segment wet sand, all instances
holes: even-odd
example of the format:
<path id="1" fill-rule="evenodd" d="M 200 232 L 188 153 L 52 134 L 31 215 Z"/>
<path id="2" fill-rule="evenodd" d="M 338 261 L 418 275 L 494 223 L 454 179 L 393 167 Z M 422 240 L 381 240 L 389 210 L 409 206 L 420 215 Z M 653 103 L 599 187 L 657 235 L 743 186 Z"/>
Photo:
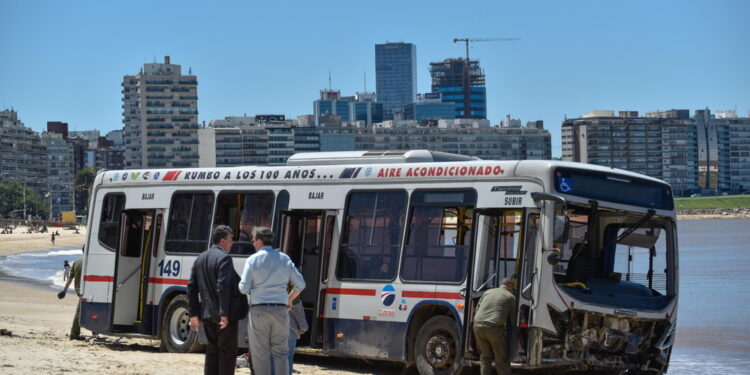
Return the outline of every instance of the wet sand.
<path id="1" fill-rule="evenodd" d="M 44 374 L 200 374 L 203 370 L 204 354 L 176 354 L 159 352 L 159 340 L 105 336 L 92 337 L 91 331 L 82 328 L 83 341 L 69 340 L 68 334 L 76 306 L 76 297 L 70 294 L 62 300 L 57 299 L 55 292 L 45 288 L 28 286 L 28 281 L 18 279 L 11 282 L 0 281 L 0 330 L 8 330 L 12 334 L 0 334 L 0 374 L 39 375 Z M 400 374 L 401 368 L 393 364 L 306 356 L 299 356 L 294 368 L 304 374 Z M 19 231 L 11 235 L 0 235 L 0 255 L 8 255 L 30 251 L 82 246 L 84 239 L 83 231 L 76 235 L 72 231 L 58 229 L 61 235 L 53 246 L 50 240 L 50 234 L 24 234 Z M 249 369 L 237 369 L 236 374 L 249 374 Z"/>

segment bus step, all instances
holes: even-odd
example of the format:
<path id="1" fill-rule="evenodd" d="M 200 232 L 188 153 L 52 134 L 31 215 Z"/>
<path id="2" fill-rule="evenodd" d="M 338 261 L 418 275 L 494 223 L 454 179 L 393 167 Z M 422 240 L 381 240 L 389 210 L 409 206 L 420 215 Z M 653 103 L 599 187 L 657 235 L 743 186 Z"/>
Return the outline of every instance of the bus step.
<path id="1" fill-rule="evenodd" d="M 325 355 L 321 349 L 306 347 L 297 347 L 296 349 L 296 353 L 307 355 L 323 356 Z"/>

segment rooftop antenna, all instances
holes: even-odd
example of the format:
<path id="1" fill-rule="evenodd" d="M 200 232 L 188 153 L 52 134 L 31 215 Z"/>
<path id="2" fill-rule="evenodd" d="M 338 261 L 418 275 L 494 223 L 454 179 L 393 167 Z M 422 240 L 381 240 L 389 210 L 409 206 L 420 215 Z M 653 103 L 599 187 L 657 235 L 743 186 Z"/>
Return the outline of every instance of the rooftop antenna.
<path id="1" fill-rule="evenodd" d="M 329 92 L 332 91 L 332 84 L 331 71 L 329 68 L 328 82 L 329 80 Z"/>

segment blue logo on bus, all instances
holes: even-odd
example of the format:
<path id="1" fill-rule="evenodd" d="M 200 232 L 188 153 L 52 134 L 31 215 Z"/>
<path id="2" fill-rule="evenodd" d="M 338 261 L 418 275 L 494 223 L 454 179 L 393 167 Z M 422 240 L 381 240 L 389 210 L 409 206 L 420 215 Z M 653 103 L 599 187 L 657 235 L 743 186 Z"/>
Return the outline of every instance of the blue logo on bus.
<path id="1" fill-rule="evenodd" d="M 558 185 L 559 191 L 565 193 L 569 193 L 573 191 L 573 184 L 571 178 L 559 177 L 558 180 Z"/>
<path id="2" fill-rule="evenodd" d="M 391 285 L 390 284 L 385 286 L 384 287 L 381 292 L 381 300 L 384 306 L 389 306 L 393 304 L 395 300 L 396 296 L 396 292 L 395 288 Z"/>

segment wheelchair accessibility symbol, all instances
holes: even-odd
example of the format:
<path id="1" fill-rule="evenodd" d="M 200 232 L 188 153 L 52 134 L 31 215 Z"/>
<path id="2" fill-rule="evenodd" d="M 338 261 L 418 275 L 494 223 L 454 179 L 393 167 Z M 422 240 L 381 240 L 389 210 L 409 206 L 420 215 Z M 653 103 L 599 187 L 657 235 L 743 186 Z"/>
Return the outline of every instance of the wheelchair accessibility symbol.
<path id="1" fill-rule="evenodd" d="M 572 182 L 570 178 L 566 178 L 560 177 L 558 183 L 559 191 L 566 193 L 572 192 L 573 191 L 573 187 Z"/>

